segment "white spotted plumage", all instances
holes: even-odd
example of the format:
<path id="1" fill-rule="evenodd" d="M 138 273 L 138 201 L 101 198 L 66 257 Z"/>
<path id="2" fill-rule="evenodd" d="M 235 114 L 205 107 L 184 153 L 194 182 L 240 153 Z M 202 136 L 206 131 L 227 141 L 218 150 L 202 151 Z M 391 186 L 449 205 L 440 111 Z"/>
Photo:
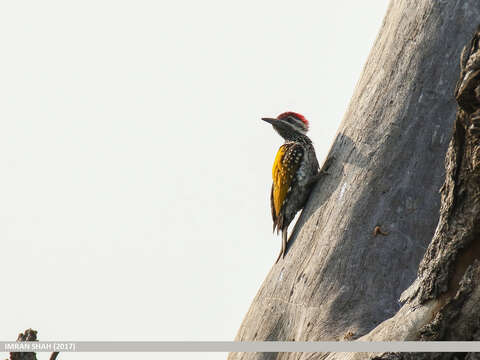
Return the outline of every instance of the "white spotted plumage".
<path id="1" fill-rule="evenodd" d="M 274 128 L 285 140 L 276 157 L 272 173 L 273 177 L 273 181 L 271 195 L 272 216 L 274 224 L 274 230 L 282 230 L 282 247 L 277 261 L 285 254 L 287 239 L 287 235 L 288 227 L 298 211 L 304 207 L 311 191 L 312 186 L 319 170 L 318 163 L 311 140 L 305 135 L 308 130 L 308 122 L 301 114 L 290 112 L 280 114 L 277 118 L 262 118 L 267 122 L 271 123 Z"/>

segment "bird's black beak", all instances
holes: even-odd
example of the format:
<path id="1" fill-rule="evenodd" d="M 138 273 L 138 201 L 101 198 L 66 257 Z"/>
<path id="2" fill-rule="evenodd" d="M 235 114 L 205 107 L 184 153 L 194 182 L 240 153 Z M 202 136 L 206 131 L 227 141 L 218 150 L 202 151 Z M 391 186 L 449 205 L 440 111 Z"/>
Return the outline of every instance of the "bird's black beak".
<path id="1" fill-rule="evenodd" d="M 262 118 L 262 120 L 269 123 L 273 125 L 273 124 L 277 122 L 278 120 L 274 118 Z"/>

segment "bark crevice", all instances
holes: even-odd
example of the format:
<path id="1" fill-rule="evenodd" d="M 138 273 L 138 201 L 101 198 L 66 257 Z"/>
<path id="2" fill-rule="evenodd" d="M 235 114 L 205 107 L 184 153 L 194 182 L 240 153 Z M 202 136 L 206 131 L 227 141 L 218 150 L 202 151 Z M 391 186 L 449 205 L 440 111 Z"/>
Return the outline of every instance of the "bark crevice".
<path id="1" fill-rule="evenodd" d="M 480 259 L 480 224 L 478 220 L 480 213 L 480 169 L 478 159 L 480 152 L 480 132 L 475 121 L 476 114 L 480 112 L 480 52 L 478 46 L 480 38 L 480 27 L 475 33 L 469 45 L 465 46 L 460 60 L 461 69 L 455 93 L 458 104 L 458 109 L 454 127 L 454 132 L 447 152 L 445 164 L 446 170 L 445 181 L 441 191 L 442 203 L 440 210 L 440 218 L 435 235 L 419 267 L 419 279 L 414 286 L 417 287 L 410 295 L 402 298 L 406 300 L 418 296 L 420 303 L 437 298 L 444 304 L 456 294 L 466 270 L 476 260 Z"/>

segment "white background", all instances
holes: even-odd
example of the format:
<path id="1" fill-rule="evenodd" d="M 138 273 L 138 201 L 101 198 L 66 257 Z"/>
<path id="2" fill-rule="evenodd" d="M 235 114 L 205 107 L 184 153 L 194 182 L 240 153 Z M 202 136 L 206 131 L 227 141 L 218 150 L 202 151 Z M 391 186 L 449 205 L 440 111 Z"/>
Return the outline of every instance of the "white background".
<path id="1" fill-rule="evenodd" d="M 308 117 L 319 161 L 325 158 L 386 11 L 386 0 L 364 2 L 344 1 L 200 1 L 5 1 L 0 4 L 0 222 L 2 290 L 0 340 L 14 340 L 19 332 L 32 326 L 42 340 L 233 340 L 252 300 L 279 252 L 280 238 L 272 235 L 269 199 L 272 162 L 282 139 L 261 118 L 292 109 Z M 147 358 L 190 359 L 225 358 L 224 354 L 63 354 L 58 359 L 116 359 Z"/>

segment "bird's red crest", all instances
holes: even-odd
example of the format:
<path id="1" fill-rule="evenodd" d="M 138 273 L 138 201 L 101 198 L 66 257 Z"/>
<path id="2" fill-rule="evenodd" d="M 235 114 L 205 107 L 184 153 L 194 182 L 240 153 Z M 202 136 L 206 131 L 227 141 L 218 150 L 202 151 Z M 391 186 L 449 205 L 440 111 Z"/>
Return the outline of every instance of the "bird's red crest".
<path id="1" fill-rule="evenodd" d="M 309 127 L 309 123 L 307 119 L 302 115 L 298 113 L 294 112 L 285 112 L 279 115 L 278 115 L 277 119 L 284 119 L 290 116 L 292 116 L 300 120 L 304 123 L 307 128 Z"/>

